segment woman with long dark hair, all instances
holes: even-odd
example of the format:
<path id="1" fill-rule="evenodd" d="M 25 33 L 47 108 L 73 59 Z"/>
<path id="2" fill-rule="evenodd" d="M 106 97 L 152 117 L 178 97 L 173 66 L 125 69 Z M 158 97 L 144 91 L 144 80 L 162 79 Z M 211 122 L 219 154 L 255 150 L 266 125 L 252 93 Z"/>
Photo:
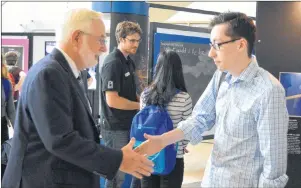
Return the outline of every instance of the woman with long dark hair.
<path id="1" fill-rule="evenodd" d="M 155 75 L 154 80 L 150 86 L 144 90 L 144 91 L 141 95 L 141 104 L 140 102 L 141 109 L 148 105 L 158 105 L 166 108 L 169 114 L 175 129 L 179 122 L 186 119 L 187 117 L 191 115 L 192 109 L 192 101 L 190 96 L 187 92 L 186 88 L 183 74 L 183 70 L 181 60 L 179 56 L 176 52 L 170 51 L 165 51 L 160 53 L 158 58 L 157 63 L 155 70 Z M 170 174 L 162 176 L 154 175 L 149 176 L 151 177 L 144 177 L 141 182 L 142 188 L 181 188 L 182 183 L 183 179 L 184 169 L 184 162 L 183 157 L 186 151 L 187 153 L 186 147 L 189 141 L 183 140 L 178 143 L 178 148 L 177 155 L 176 164 L 174 168 Z"/>

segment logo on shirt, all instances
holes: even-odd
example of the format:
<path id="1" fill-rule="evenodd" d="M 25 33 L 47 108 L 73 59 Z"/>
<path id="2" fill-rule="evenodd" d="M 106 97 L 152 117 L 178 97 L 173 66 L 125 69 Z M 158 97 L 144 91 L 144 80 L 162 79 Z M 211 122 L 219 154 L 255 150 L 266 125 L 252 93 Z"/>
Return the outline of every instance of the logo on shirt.
<path id="1" fill-rule="evenodd" d="M 113 81 L 108 81 L 108 89 L 113 89 Z"/>
<path id="2" fill-rule="evenodd" d="M 131 74 L 128 72 L 126 74 L 125 72 L 125 77 L 127 77 Z"/>

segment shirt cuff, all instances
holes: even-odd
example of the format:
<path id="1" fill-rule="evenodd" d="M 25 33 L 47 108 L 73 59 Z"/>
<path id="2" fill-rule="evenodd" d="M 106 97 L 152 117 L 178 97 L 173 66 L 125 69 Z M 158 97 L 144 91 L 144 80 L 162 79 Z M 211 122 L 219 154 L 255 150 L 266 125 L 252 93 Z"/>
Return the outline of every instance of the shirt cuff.
<path id="1" fill-rule="evenodd" d="M 184 134 L 184 139 L 189 140 L 192 145 L 196 145 L 197 144 L 203 140 L 203 138 L 199 132 L 198 127 L 197 129 L 196 123 L 193 116 L 190 116 L 189 118 L 179 123 L 177 128 L 181 130 Z"/>
<path id="2" fill-rule="evenodd" d="M 263 174 L 261 174 L 260 177 L 259 182 L 259 186 L 257 187 L 262 188 L 284 188 L 287 183 L 289 178 L 288 177 L 286 174 L 284 174 L 278 178 L 274 179 L 269 179 L 265 178 Z"/>

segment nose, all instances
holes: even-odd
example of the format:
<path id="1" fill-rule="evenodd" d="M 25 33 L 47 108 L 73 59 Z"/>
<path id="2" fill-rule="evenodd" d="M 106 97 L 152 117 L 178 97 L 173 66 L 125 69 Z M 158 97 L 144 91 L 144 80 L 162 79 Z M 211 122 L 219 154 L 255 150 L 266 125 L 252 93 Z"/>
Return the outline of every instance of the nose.
<path id="1" fill-rule="evenodd" d="M 216 52 L 214 48 L 212 47 L 211 47 L 208 54 L 209 57 L 212 58 L 216 57 Z"/>

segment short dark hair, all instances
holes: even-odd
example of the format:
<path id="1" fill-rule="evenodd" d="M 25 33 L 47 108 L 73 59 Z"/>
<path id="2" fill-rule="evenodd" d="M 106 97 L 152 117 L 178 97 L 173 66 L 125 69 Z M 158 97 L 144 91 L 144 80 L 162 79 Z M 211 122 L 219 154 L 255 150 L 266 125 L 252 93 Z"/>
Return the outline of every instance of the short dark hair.
<path id="1" fill-rule="evenodd" d="M 139 24 L 137 23 L 132 22 L 128 21 L 124 21 L 119 23 L 118 23 L 116 27 L 115 36 L 118 44 L 120 43 L 119 39 L 121 38 L 125 38 L 129 35 L 131 35 L 137 33 L 141 36 L 142 35 L 142 31 Z"/>
<path id="2" fill-rule="evenodd" d="M 147 105 L 157 105 L 163 107 L 167 105 L 178 90 L 185 92 L 187 91 L 185 84 L 181 59 L 177 53 L 173 51 L 162 51 L 159 55 L 155 69 L 155 73 L 154 80 L 150 86 L 144 92 L 145 96 L 144 101 Z"/>
<path id="3" fill-rule="evenodd" d="M 17 63 L 19 57 L 18 52 L 12 51 L 10 51 L 6 53 L 5 56 L 6 64 L 10 66 L 15 66 Z"/>
<path id="4" fill-rule="evenodd" d="M 254 46 L 256 35 L 256 27 L 252 19 L 247 16 L 246 14 L 238 12 L 226 12 L 218 15 L 213 18 L 210 23 L 210 27 L 212 28 L 217 25 L 226 23 L 227 25 L 228 23 L 228 29 L 226 33 L 226 35 L 232 38 L 242 37 L 243 38 L 247 40 L 248 44 L 248 55 L 250 58 L 254 47 Z"/>

